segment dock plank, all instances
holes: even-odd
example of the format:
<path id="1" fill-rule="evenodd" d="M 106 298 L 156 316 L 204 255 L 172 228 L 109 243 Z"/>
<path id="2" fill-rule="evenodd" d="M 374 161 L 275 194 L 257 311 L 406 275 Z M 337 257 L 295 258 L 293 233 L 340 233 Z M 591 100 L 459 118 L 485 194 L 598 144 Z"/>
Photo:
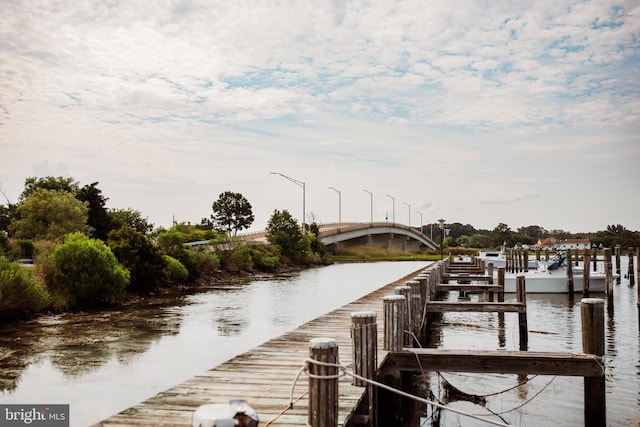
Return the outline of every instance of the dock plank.
<path id="1" fill-rule="evenodd" d="M 301 375 L 292 395 L 294 399 L 301 398 L 292 409 L 288 410 L 293 382 L 309 353 L 308 345 L 311 338 L 324 337 L 334 338 L 338 343 L 340 363 L 350 366 L 352 362 L 350 328 L 352 311 L 373 311 L 377 312 L 378 336 L 378 362 L 384 360 L 386 353 L 383 349 L 383 329 L 384 325 L 382 297 L 393 294 L 395 287 L 414 277 L 427 266 L 424 267 L 355 301 L 308 322 L 293 330 L 260 345 L 188 380 L 94 425 L 104 427 L 133 426 L 190 426 L 192 413 L 198 406 L 208 403 L 225 403 L 234 398 L 245 399 L 258 413 L 261 425 L 269 425 L 283 427 L 307 426 L 308 399 L 305 394 L 308 389 L 307 376 Z M 342 377 L 339 381 L 339 425 L 343 425 L 357 405 L 366 388 L 353 386 L 350 377 Z"/>

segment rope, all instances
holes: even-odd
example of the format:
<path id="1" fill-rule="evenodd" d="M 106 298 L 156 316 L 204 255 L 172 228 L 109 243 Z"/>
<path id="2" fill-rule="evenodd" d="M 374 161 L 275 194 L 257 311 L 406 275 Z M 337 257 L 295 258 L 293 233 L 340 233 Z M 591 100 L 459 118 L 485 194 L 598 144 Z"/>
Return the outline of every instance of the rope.
<path id="1" fill-rule="evenodd" d="M 338 368 L 343 374 L 323 376 L 314 374 L 311 378 L 322 379 L 335 379 L 346 375 L 394 393 L 406 398 L 410 399 L 448 411 L 494 425 L 504 427 L 509 427 L 509 424 L 501 423 L 476 415 L 472 414 L 453 408 L 447 406 L 434 401 L 422 398 L 392 387 L 387 385 L 347 371 L 346 367 L 338 363 L 332 363 L 317 361 L 309 358 L 305 359 L 303 367 L 297 376 L 291 389 L 293 389 L 302 372 L 306 372 L 308 375 L 307 369 L 309 364 L 315 364 L 321 366 Z M 290 408 L 293 408 L 293 402 L 290 402 Z"/>

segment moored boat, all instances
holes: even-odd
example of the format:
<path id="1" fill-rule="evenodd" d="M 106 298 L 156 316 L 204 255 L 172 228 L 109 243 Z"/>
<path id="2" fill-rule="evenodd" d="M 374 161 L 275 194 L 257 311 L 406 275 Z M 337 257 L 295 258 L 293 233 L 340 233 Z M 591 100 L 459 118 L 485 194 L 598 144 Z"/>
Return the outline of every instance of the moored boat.
<path id="1" fill-rule="evenodd" d="M 537 268 L 525 272 L 515 273 L 505 273 L 504 293 L 514 293 L 516 290 L 516 277 L 523 274 L 525 278 L 526 293 L 569 293 L 569 287 L 567 283 L 567 273 L 566 258 L 564 253 L 558 253 L 548 261 L 538 261 Z M 588 292 L 593 293 L 599 293 L 606 292 L 606 274 L 602 271 L 590 271 L 589 276 L 589 287 Z M 583 271 L 582 267 L 573 266 L 573 287 L 574 293 L 583 293 Z M 495 281 L 497 284 L 497 273 L 494 273 Z M 616 275 L 612 274 L 615 280 Z"/>

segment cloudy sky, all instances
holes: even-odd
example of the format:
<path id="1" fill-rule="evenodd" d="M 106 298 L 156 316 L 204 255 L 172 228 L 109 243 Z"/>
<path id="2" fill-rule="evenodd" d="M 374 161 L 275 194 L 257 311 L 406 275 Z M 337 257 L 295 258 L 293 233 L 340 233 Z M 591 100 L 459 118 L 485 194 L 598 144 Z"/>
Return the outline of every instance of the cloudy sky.
<path id="1" fill-rule="evenodd" d="M 374 220 L 393 220 L 414 225 L 442 218 L 492 230 L 501 221 L 513 228 L 530 225 L 576 232 L 601 230 L 614 223 L 640 231 L 640 0 L 583 2 L 559 0 L 513 1 L 236 1 L 0 0 L 0 188 L 15 203 L 27 176 L 71 176 L 84 185 L 97 181 L 111 208 L 134 208 L 158 225 L 169 226 L 172 220 L 197 222 L 211 214 L 211 203 L 224 191 L 241 192 L 253 206 L 256 220 L 251 230 L 263 230 L 274 209 L 287 209 L 299 220 L 302 214 L 302 188 L 271 172 L 277 172 L 306 183 L 306 215 L 322 223 L 338 221 L 340 191 L 342 221 L 370 221 L 370 190 Z"/>

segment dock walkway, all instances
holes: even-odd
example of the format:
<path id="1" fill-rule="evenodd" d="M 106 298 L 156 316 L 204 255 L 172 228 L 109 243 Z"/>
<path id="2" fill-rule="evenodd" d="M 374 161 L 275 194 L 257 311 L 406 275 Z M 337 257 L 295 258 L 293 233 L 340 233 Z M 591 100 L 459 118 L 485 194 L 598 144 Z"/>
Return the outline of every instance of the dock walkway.
<path id="1" fill-rule="evenodd" d="M 350 328 L 352 311 L 375 311 L 377 315 L 378 330 L 382 332 L 384 325 L 382 297 L 393 294 L 395 287 L 414 277 L 428 265 L 427 261 L 424 267 L 355 301 L 306 323 L 293 330 L 266 342 L 168 390 L 96 424 L 96 426 L 190 426 L 193 412 L 198 406 L 208 403 L 224 404 L 233 399 L 245 399 L 258 413 L 261 426 L 307 426 L 308 399 L 305 393 L 308 389 L 307 376 L 301 375 L 293 394 L 294 400 L 301 397 L 292 409 L 286 410 L 289 406 L 292 384 L 304 361 L 309 355 L 309 340 L 320 337 L 334 338 L 338 343 L 340 361 L 344 366 L 352 363 Z M 343 424 L 355 409 L 366 388 L 352 385 L 350 377 L 342 377 L 339 383 L 339 426 Z M 383 334 L 378 332 L 378 361 L 382 362 L 387 352 L 383 350 Z"/>

